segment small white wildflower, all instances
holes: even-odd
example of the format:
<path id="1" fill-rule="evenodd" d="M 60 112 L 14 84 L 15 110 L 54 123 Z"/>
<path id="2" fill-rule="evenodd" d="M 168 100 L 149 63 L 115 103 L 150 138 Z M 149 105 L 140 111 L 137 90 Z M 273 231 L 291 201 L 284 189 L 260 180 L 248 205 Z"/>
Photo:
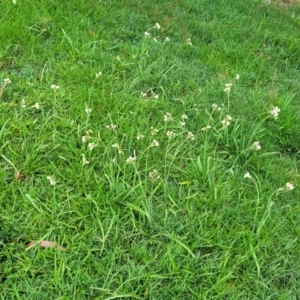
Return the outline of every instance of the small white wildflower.
<path id="1" fill-rule="evenodd" d="M 91 152 L 97 145 L 94 143 L 89 143 L 88 146 L 88 148 Z"/>
<path id="2" fill-rule="evenodd" d="M 47 180 L 49 180 L 50 184 L 51 185 L 55 185 L 56 183 L 54 176 L 47 176 Z"/>
<path id="3" fill-rule="evenodd" d="M 149 177 L 153 182 L 158 181 L 161 177 L 161 176 L 157 170 L 155 169 L 151 172 L 149 172 Z"/>
<path id="4" fill-rule="evenodd" d="M 40 109 L 40 106 L 38 102 L 35 103 L 35 104 L 31 106 L 33 108 Z"/>
<path id="5" fill-rule="evenodd" d="M 230 93 L 229 92 L 231 91 L 232 83 L 228 83 L 226 84 L 225 85 L 224 92 Z"/>
<path id="6" fill-rule="evenodd" d="M 52 86 L 51 84 L 51 88 L 53 91 L 57 91 L 59 88 L 59 86 L 53 84 Z"/>
<path id="7" fill-rule="evenodd" d="M 159 30 L 161 27 L 159 23 L 156 23 L 154 27 L 152 27 Z"/>
<path id="8" fill-rule="evenodd" d="M 243 177 L 243 178 L 247 179 L 251 179 L 252 177 L 249 172 L 246 172 Z"/>
<path id="9" fill-rule="evenodd" d="M 229 115 L 226 115 L 225 120 L 230 121 L 234 119 Z"/>
<path id="10" fill-rule="evenodd" d="M 294 189 L 294 185 L 292 183 L 288 182 L 285 184 L 285 189 L 288 190 L 293 190 Z"/>
<path id="11" fill-rule="evenodd" d="M 90 135 L 94 132 L 90 129 L 86 131 L 87 136 L 88 135 Z"/>
<path id="12" fill-rule="evenodd" d="M 92 109 L 87 106 L 86 106 L 85 111 L 88 115 L 89 114 L 92 112 Z"/>
<path id="13" fill-rule="evenodd" d="M 95 74 L 96 78 L 98 78 L 98 77 L 102 76 L 102 72 L 100 70 L 99 72 Z"/>
<path id="14" fill-rule="evenodd" d="M 191 140 L 195 140 L 195 137 L 193 133 L 192 132 L 188 132 L 187 138 Z"/>
<path id="15" fill-rule="evenodd" d="M 223 128 L 225 128 L 229 126 L 230 124 L 231 123 L 227 120 L 225 119 L 221 121 L 221 122 L 223 126 Z"/>
<path id="16" fill-rule="evenodd" d="M 156 99 L 160 98 L 159 97 L 155 92 L 154 93 L 152 89 L 150 92 L 151 93 L 151 97 L 155 98 Z"/>
<path id="17" fill-rule="evenodd" d="M 167 133 L 166 134 L 169 139 L 175 135 L 174 131 L 167 131 Z"/>
<path id="18" fill-rule="evenodd" d="M 141 92 L 141 96 L 144 98 L 147 98 L 148 97 L 147 93 L 143 92 Z"/>
<path id="19" fill-rule="evenodd" d="M 84 154 L 82 154 L 82 162 L 83 166 L 90 163 L 86 158 Z"/>
<path id="20" fill-rule="evenodd" d="M 144 31 L 144 36 L 147 38 L 151 37 L 151 34 L 150 33 L 146 31 L 145 33 Z"/>
<path id="21" fill-rule="evenodd" d="M 113 131 L 115 130 L 117 126 L 116 125 L 112 123 L 113 124 L 107 125 L 104 127 L 106 128 Z"/>
<path id="22" fill-rule="evenodd" d="M 5 85 L 12 83 L 10 82 L 12 81 L 8 78 L 5 78 L 3 81 Z"/>
<path id="23" fill-rule="evenodd" d="M 219 106 L 217 104 L 213 103 L 212 106 L 213 110 L 216 110 Z"/>
<path id="24" fill-rule="evenodd" d="M 261 150 L 261 146 L 259 142 L 257 141 L 255 142 L 251 145 L 251 149 L 257 151 Z"/>
<path id="25" fill-rule="evenodd" d="M 112 148 L 116 148 L 119 149 L 120 147 L 118 143 L 116 143 L 112 145 Z"/>
<path id="26" fill-rule="evenodd" d="M 150 147 L 158 147 L 159 146 L 159 142 L 158 141 L 154 139 L 151 144 Z"/>
<path id="27" fill-rule="evenodd" d="M 186 44 L 190 46 L 192 46 L 192 43 L 190 38 L 189 38 L 187 39 L 186 40 Z"/>
<path id="28" fill-rule="evenodd" d="M 26 103 L 25 99 L 22 99 L 20 104 L 22 108 L 25 108 L 26 107 Z"/>
<path id="29" fill-rule="evenodd" d="M 139 140 L 145 137 L 144 136 L 144 135 L 140 133 L 138 133 L 136 139 Z"/>
<path id="30" fill-rule="evenodd" d="M 86 143 L 90 138 L 90 136 L 88 135 L 84 136 L 83 135 L 81 139 L 83 143 Z"/>
<path id="31" fill-rule="evenodd" d="M 154 36 L 153 41 L 157 43 L 158 41 L 156 37 L 155 38 Z"/>
<path id="32" fill-rule="evenodd" d="M 116 58 L 119 62 L 120 60 L 120 56 L 118 56 L 120 55 L 116 56 Z"/>
<path id="33" fill-rule="evenodd" d="M 164 121 L 167 122 L 171 121 L 172 119 L 172 117 L 170 113 L 168 111 L 164 116 Z"/>
<path id="34" fill-rule="evenodd" d="M 170 38 L 168 37 L 166 37 L 165 41 L 168 42 L 170 42 Z"/>
<path id="35" fill-rule="evenodd" d="M 188 117 L 186 114 L 183 114 L 181 118 L 183 119 L 181 120 L 185 120 L 189 118 Z"/>
<path id="36" fill-rule="evenodd" d="M 185 122 L 181 121 L 179 121 L 180 126 L 184 127 L 186 124 Z"/>
<path id="37" fill-rule="evenodd" d="M 202 128 L 200 129 L 203 131 L 208 131 L 211 127 L 212 126 L 208 125 Z"/>
<path id="38" fill-rule="evenodd" d="M 151 128 L 151 135 L 156 135 L 159 131 L 159 130 L 152 127 Z"/>
<path id="39" fill-rule="evenodd" d="M 276 105 L 275 107 L 273 106 L 271 110 L 269 112 L 276 120 L 278 116 L 278 115 L 280 111 L 280 110 Z"/>
<path id="40" fill-rule="evenodd" d="M 238 74 L 237 73 L 235 79 L 238 81 L 240 79 L 240 75 Z"/>
<path id="41" fill-rule="evenodd" d="M 133 151 L 133 155 L 128 157 L 126 160 L 126 163 L 134 163 L 136 161 L 136 157 L 135 150 Z"/>

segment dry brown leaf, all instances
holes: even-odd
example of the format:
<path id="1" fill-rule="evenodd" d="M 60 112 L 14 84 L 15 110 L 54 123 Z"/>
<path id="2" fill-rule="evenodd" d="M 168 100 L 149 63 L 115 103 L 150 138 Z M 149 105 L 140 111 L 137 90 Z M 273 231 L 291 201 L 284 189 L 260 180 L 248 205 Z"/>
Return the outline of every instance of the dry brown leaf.
<path id="1" fill-rule="evenodd" d="M 20 175 L 21 175 L 20 171 L 18 171 L 15 173 L 15 177 L 17 181 L 20 181 Z"/>
<path id="2" fill-rule="evenodd" d="M 36 245 L 41 246 L 39 247 L 52 248 L 56 248 L 60 250 L 67 250 L 63 247 L 59 246 L 57 246 L 56 242 L 48 241 L 44 240 L 38 243 L 34 241 L 29 242 L 26 246 L 26 248 Z"/>

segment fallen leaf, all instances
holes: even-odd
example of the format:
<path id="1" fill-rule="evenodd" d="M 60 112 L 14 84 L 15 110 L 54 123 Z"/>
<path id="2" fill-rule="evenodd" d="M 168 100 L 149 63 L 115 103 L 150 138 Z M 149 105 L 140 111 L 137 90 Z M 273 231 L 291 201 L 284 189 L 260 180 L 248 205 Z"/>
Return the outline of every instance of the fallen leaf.
<path id="1" fill-rule="evenodd" d="M 97 37 L 97 35 L 93 30 L 89 29 L 89 32 L 91 36 L 96 37 Z"/>
<path id="2" fill-rule="evenodd" d="M 15 173 L 15 177 L 17 181 L 20 181 L 20 175 L 21 175 L 20 171 L 18 171 Z"/>
<path id="3" fill-rule="evenodd" d="M 38 243 L 34 241 L 29 242 L 26 246 L 26 248 L 36 245 L 40 245 L 38 246 L 43 247 L 48 248 L 46 247 L 53 248 L 58 248 L 60 250 L 67 250 L 63 247 L 59 246 L 57 246 L 56 242 L 48 241 L 44 240 Z"/>

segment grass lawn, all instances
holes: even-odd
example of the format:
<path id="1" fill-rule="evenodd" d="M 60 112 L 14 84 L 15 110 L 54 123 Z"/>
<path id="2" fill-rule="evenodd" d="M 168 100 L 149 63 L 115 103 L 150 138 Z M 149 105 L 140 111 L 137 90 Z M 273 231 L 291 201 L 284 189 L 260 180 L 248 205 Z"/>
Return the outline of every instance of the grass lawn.
<path id="1" fill-rule="evenodd" d="M 73 299 L 245 299 L 298 300 L 300 293 L 300 38 L 300 6 L 295 1 L 217 0 L 51 0 L 1 0 L 0 5 L 0 253 L 0 299 L 58 299 L 62 300 Z"/>

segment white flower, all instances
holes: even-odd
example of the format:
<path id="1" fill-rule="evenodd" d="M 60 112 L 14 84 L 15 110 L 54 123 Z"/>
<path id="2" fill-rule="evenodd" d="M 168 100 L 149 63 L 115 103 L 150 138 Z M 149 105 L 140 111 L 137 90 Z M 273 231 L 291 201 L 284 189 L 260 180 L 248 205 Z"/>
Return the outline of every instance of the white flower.
<path id="1" fill-rule="evenodd" d="M 150 33 L 146 31 L 147 32 L 144 32 L 145 37 L 147 38 L 151 37 L 151 34 Z"/>
<path id="2" fill-rule="evenodd" d="M 154 139 L 151 144 L 150 147 L 158 147 L 159 146 L 159 142 L 158 141 Z"/>
<path id="3" fill-rule="evenodd" d="M 181 120 L 185 120 L 189 118 L 188 117 L 186 114 L 183 114 L 181 118 L 183 119 Z"/>
<path id="4" fill-rule="evenodd" d="M 155 38 L 154 36 L 153 41 L 157 43 L 158 41 L 156 37 Z"/>
<path id="5" fill-rule="evenodd" d="M 168 42 L 170 42 L 170 38 L 168 37 L 166 37 L 165 41 Z"/>
<path id="6" fill-rule="evenodd" d="M 86 106 L 85 111 L 88 115 L 89 114 L 92 112 L 92 109 L 87 106 Z"/>
<path id="7" fill-rule="evenodd" d="M 225 128 L 229 126 L 230 124 L 230 122 L 224 119 L 224 120 L 221 121 L 221 122 L 223 126 L 223 128 Z"/>
<path id="8" fill-rule="evenodd" d="M 251 145 L 251 149 L 257 151 L 261 150 L 261 147 L 259 142 L 257 141 L 255 142 Z"/>
<path id="9" fill-rule="evenodd" d="M 87 136 L 88 135 L 90 135 L 94 132 L 90 129 L 86 131 Z"/>
<path id="10" fill-rule="evenodd" d="M 246 172 L 243 177 L 243 178 L 247 179 L 251 179 L 252 177 L 249 172 Z"/>
<path id="11" fill-rule="evenodd" d="M 136 157 L 135 150 L 133 151 L 133 155 L 128 157 L 126 160 L 126 163 L 134 163 L 136 161 Z"/>
<path id="12" fill-rule="evenodd" d="M 219 106 L 217 104 L 213 103 L 212 106 L 213 110 L 219 109 L 218 108 Z"/>
<path id="13" fill-rule="evenodd" d="M 181 121 L 179 121 L 180 126 L 184 127 L 186 124 L 185 122 Z"/>
<path id="14" fill-rule="evenodd" d="M 108 129 L 111 130 L 112 130 L 112 131 L 116 129 L 117 126 L 116 125 L 112 123 L 112 124 L 104 126 Z"/>
<path id="15" fill-rule="evenodd" d="M 189 132 L 188 133 L 187 138 L 191 140 L 195 140 L 195 137 L 193 133 Z"/>
<path id="16" fill-rule="evenodd" d="M 3 81 L 5 85 L 12 83 L 10 82 L 12 81 L 8 78 L 5 78 Z"/>
<path id="17" fill-rule="evenodd" d="M 211 127 L 212 126 L 208 125 L 202 128 L 200 129 L 203 131 L 208 131 Z"/>
<path id="18" fill-rule="evenodd" d="M 224 92 L 230 93 L 229 92 L 231 91 L 232 83 L 229 83 L 225 84 L 225 87 Z"/>
<path id="19" fill-rule="evenodd" d="M 153 182 L 158 181 L 161 177 L 159 173 L 155 168 L 152 172 L 149 172 L 149 177 Z"/>
<path id="20" fill-rule="evenodd" d="M 35 103 L 35 104 L 31 106 L 33 108 L 40 109 L 40 106 L 38 102 Z"/>
<path id="21" fill-rule="evenodd" d="M 98 78 L 98 77 L 102 76 L 102 72 L 100 70 L 99 72 L 95 74 L 96 78 Z"/>
<path id="22" fill-rule="evenodd" d="M 174 131 L 167 131 L 167 133 L 166 134 L 169 139 L 174 136 L 175 132 L 174 134 Z"/>
<path id="23" fill-rule="evenodd" d="M 86 158 L 84 154 L 82 154 L 82 162 L 83 166 L 90 163 Z"/>
<path id="24" fill-rule="evenodd" d="M 156 99 L 160 98 L 159 97 L 156 93 L 151 90 L 150 93 L 151 93 L 151 97 L 152 97 Z"/>
<path id="25" fill-rule="evenodd" d="M 97 145 L 94 143 L 89 143 L 88 146 L 88 148 L 91 152 Z"/>
<path id="26" fill-rule="evenodd" d="M 147 93 L 143 92 L 141 92 L 141 96 L 144 98 L 147 98 L 148 97 Z"/>
<path id="27" fill-rule="evenodd" d="M 238 74 L 237 73 L 235 79 L 238 81 L 240 79 L 240 75 Z"/>
<path id="28" fill-rule="evenodd" d="M 25 108 L 26 107 L 26 103 L 25 99 L 22 99 L 21 102 L 21 104 L 20 104 L 22 108 Z"/>
<path id="29" fill-rule="evenodd" d="M 161 27 L 159 23 L 156 23 L 154 27 L 152 27 L 159 30 Z"/>
<path id="30" fill-rule="evenodd" d="M 273 107 L 269 112 L 276 120 L 278 116 L 278 115 L 280 111 L 280 109 L 276 106 L 274 107 L 273 105 Z"/>
<path id="31" fill-rule="evenodd" d="M 81 140 L 82 140 L 83 143 L 86 143 L 90 138 L 90 136 L 86 135 L 88 136 L 82 136 Z"/>
<path id="32" fill-rule="evenodd" d="M 47 180 L 49 180 L 50 184 L 51 185 L 55 185 L 56 184 L 56 180 L 55 182 L 54 176 L 47 176 Z"/>
<path id="33" fill-rule="evenodd" d="M 232 121 L 232 117 L 230 115 L 226 115 L 225 119 L 221 121 L 221 122 L 223 126 L 223 128 L 225 128 L 229 126 L 230 124 L 231 119 Z"/>
<path id="34" fill-rule="evenodd" d="M 190 38 L 186 39 L 186 44 L 192 46 L 192 43 Z"/>
<path id="35" fill-rule="evenodd" d="M 120 55 L 116 56 L 116 59 L 120 61 L 120 56 L 118 56 Z"/>
<path id="36" fill-rule="evenodd" d="M 144 135 L 140 133 L 138 133 L 136 139 L 139 140 L 145 137 L 144 136 Z"/>
<path id="37" fill-rule="evenodd" d="M 293 190 L 294 189 L 294 185 L 292 183 L 288 182 L 285 184 L 285 189 L 288 190 Z"/>
<path id="38" fill-rule="evenodd" d="M 51 88 L 53 91 L 57 91 L 59 88 L 59 86 L 53 84 L 52 86 L 51 84 Z"/>
<path id="39" fill-rule="evenodd" d="M 167 122 L 171 121 L 172 119 L 172 117 L 170 113 L 168 111 L 164 116 L 164 121 Z"/>
<path id="40" fill-rule="evenodd" d="M 159 130 L 152 127 L 151 128 L 151 135 L 156 135 L 159 131 Z"/>

